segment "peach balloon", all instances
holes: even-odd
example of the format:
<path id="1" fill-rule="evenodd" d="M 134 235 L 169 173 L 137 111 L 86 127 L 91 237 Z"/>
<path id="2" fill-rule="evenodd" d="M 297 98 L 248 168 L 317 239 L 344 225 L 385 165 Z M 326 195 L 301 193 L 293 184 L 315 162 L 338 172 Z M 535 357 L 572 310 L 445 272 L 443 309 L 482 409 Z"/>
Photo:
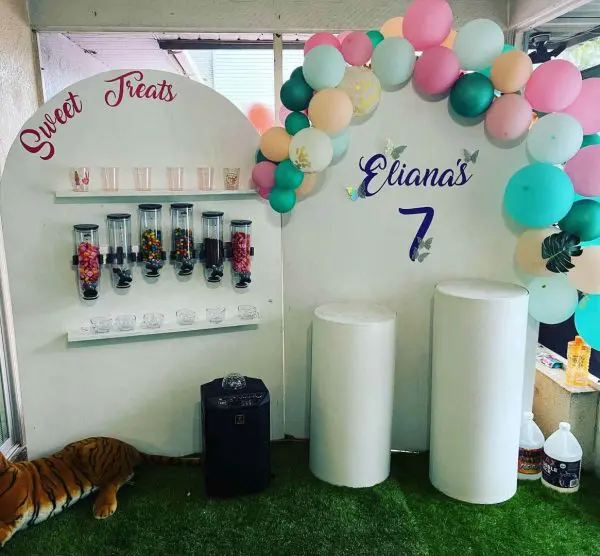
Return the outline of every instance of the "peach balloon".
<path id="1" fill-rule="evenodd" d="M 345 129 L 349 125 L 353 115 L 353 107 L 352 102 L 346 93 L 337 89 L 323 89 L 315 94 L 311 100 L 308 109 L 308 115 L 314 127 L 322 130 L 331 135 L 339 133 Z M 267 154 L 263 152 L 269 159 Z"/>
<path id="2" fill-rule="evenodd" d="M 579 257 L 575 257 L 571 259 L 575 267 L 567 272 L 567 277 L 573 286 L 584 293 L 593 294 L 600 294 L 600 246 L 583 247 L 583 252 Z"/>
<path id="3" fill-rule="evenodd" d="M 264 156 L 271 161 L 275 162 L 279 162 L 289 157 L 289 146 L 291 141 L 291 137 L 283 127 L 273 127 L 263 133 L 260 139 L 260 149 Z"/>
<path id="4" fill-rule="evenodd" d="M 511 50 L 500 55 L 492 62 L 490 77 L 496 89 L 503 93 L 513 93 L 520 90 L 524 86 L 531 75 L 533 70 L 532 62 L 529 56 L 524 52 L 516 50 Z"/>
<path id="5" fill-rule="evenodd" d="M 551 276 L 553 273 L 546 269 L 546 261 L 542 257 L 542 243 L 547 237 L 560 231 L 554 228 L 544 228 L 542 229 L 531 229 L 524 232 L 519 238 L 516 245 L 514 256 L 515 262 L 518 267 L 530 275 L 537 276 Z"/>
<path id="6" fill-rule="evenodd" d="M 495 139 L 502 141 L 510 141 L 518 139 L 526 133 L 530 128 L 532 116 L 532 108 L 528 101 L 518 94 L 506 94 L 496 99 L 488 110 L 485 117 L 485 128 L 488 134 Z"/>
<path id="7" fill-rule="evenodd" d="M 398 16 L 390 19 L 385 22 L 380 29 L 380 31 L 385 38 L 390 37 L 403 37 L 403 17 Z"/>
<path id="8" fill-rule="evenodd" d="M 452 49 L 453 46 L 457 35 L 457 32 L 453 29 L 452 28 L 449 34 L 446 38 L 441 45 L 442 46 Z"/>
<path id="9" fill-rule="evenodd" d="M 304 177 L 300 187 L 295 190 L 296 196 L 301 199 L 306 197 L 311 194 L 314 189 L 317 182 L 318 173 L 304 173 Z"/>

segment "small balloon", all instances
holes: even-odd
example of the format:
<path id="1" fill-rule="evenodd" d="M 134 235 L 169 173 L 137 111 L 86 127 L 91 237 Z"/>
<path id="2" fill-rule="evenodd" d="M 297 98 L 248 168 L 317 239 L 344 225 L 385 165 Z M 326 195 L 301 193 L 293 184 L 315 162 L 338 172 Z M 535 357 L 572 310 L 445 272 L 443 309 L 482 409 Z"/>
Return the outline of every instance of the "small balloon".
<path id="1" fill-rule="evenodd" d="M 292 210 L 296 203 L 296 195 L 294 189 L 275 188 L 271 190 L 269 197 L 269 202 L 271 207 L 278 213 L 286 213 Z"/>
<path id="2" fill-rule="evenodd" d="M 247 117 L 254 126 L 257 131 L 261 134 L 274 125 L 274 121 L 273 110 L 265 105 L 264 104 L 256 103 L 251 106 L 248 112 Z"/>
<path id="3" fill-rule="evenodd" d="M 346 129 L 340 133 L 336 135 L 330 135 L 330 139 L 332 144 L 333 152 L 333 156 L 332 160 L 336 160 L 340 158 L 345 154 L 349 147 L 350 138 L 350 134 L 348 129 Z"/>
<path id="4" fill-rule="evenodd" d="M 341 48 L 341 52 L 346 62 L 353 66 L 362 66 L 368 62 L 373 52 L 373 47 L 370 39 L 363 31 L 354 31 L 346 37 Z"/>
<path id="5" fill-rule="evenodd" d="M 452 11 L 446 0 L 414 0 L 408 7 L 405 14 L 403 24 L 403 31 L 404 37 L 411 43 L 415 50 L 419 50 L 423 51 L 429 48 L 440 45 L 448 36 L 451 30 L 453 18 Z"/>
<path id="6" fill-rule="evenodd" d="M 600 145 L 592 145 L 579 150 L 576 155 L 567 162 L 564 168 L 565 171 L 572 181 L 575 191 L 579 194 L 588 197 L 600 196 L 600 179 L 597 178 L 600 176 Z"/>
<path id="7" fill-rule="evenodd" d="M 317 46 L 311 49 L 305 57 L 303 67 L 303 74 L 306 81 L 311 88 L 318 91 L 324 89 L 337 87 L 343 78 L 346 66 L 345 61 L 340 51 L 332 46 L 326 44 Z"/>
<path id="8" fill-rule="evenodd" d="M 351 100 L 345 92 L 339 89 L 324 89 L 315 94 L 309 105 L 308 114 L 313 126 L 324 131 L 328 134 L 336 134 L 341 132 L 349 125 L 353 115 L 353 108 Z"/>
<path id="9" fill-rule="evenodd" d="M 569 114 L 579 121 L 583 128 L 583 132 L 587 135 L 596 133 L 600 131 L 600 110 L 598 110 L 598 99 L 600 99 L 600 78 L 589 78 L 583 80 L 581 90 L 575 101 L 564 110 L 565 113 Z"/>
<path id="10" fill-rule="evenodd" d="M 532 158 L 539 162 L 547 162 L 553 164 L 562 164 L 573 157 L 579 151 L 583 138 L 583 133 L 581 125 L 575 118 L 567 114 L 554 113 L 546 115 L 539 119 L 531 129 L 527 138 L 527 149 Z"/>
<path id="11" fill-rule="evenodd" d="M 600 134 L 591 134 L 589 135 L 585 135 L 582 142 L 581 148 L 583 148 L 592 145 L 596 145 L 600 144 Z"/>
<path id="12" fill-rule="evenodd" d="M 311 194 L 316 186 L 318 173 L 303 173 L 304 178 L 302 183 L 300 187 L 295 191 L 296 193 L 297 199 L 301 200 L 305 198 Z"/>
<path id="13" fill-rule="evenodd" d="M 557 233 L 556 228 L 552 228 L 531 229 L 526 231 L 518 238 L 515 250 L 514 260 L 518 268 L 519 268 L 527 274 L 531 276 L 548 276 L 553 274 L 546 267 L 547 260 L 542 258 L 542 244 L 546 238 Z"/>
<path id="14" fill-rule="evenodd" d="M 333 47 L 339 50 L 341 45 L 339 39 L 334 35 L 328 32 L 318 32 L 311 36 L 306 42 L 304 46 L 304 53 L 305 55 L 310 51 L 316 47 L 322 45 L 328 45 Z"/>
<path id="15" fill-rule="evenodd" d="M 588 294 L 600 294 L 600 246 L 584 247 L 582 254 L 572 260 L 575 267 L 568 272 L 567 276 L 572 285 L 577 289 Z"/>
<path id="16" fill-rule="evenodd" d="M 306 82 L 302 76 L 296 76 L 295 78 L 291 78 L 283 84 L 280 90 L 280 98 L 283 105 L 285 107 L 291 111 L 301 111 L 306 109 L 313 95 L 313 90 Z"/>
<path id="17" fill-rule="evenodd" d="M 455 83 L 451 91 L 449 99 L 450 104 L 453 109 L 458 115 L 469 118 L 476 117 L 484 113 L 490 106 L 494 98 L 494 89 L 490 79 L 479 73 L 469 73 L 461 76 Z"/>
<path id="18" fill-rule="evenodd" d="M 372 58 L 372 70 L 378 78 L 382 86 L 390 88 L 398 86 L 404 83 L 411 77 L 416 60 L 416 55 L 413 47 L 405 38 L 392 37 L 384 39 L 375 49 Z"/>
<path id="19" fill-rule="evenodd" d="M 289 157 L 293 164 L 303 172 L 308 173 L 320 172 L 327 168 L 331 162 L 333 157 L 333 148 L 329 137 L 323 130 L 312 127 L 299 131 L 291 140 L 289 147 Z"/>
<path id="20" fill-rule="evenodd" d="M 485 128 L 488 134 L 495 139 L 501 141 L 514 141 L 525 135 L 528 131 L 531 123 L 532 109 L 529 103 L 521 95 L 515 94 L 505 94 L 493 101 L 491 106 L 486 113 L 485 122 Z"/>
<path id="21" fill-rule="evenodd" d="M 588 294 L 581 299 L 576 310 L 574 322 L 577 332 L 589 346 L 596 350 L 600 350 L 600 326 L 597 325 L 600 321 L 600 295 L 592 295 Z"/>
<path id="22" fill-rule="evenodd" d="M 534 109 L 540 112 L 547 113 L 563 111 L 575 101 L 582 88 L 582 78 L 579 69 L 569 61 L 560 59 L 553 59 L 538 66 L 533 72 L 525 87 L 524 94 Z"/>
<path id="23" fill-rule="evenodd" d="M 592 241 L 600 237 L 600 203 L 590 199 L 585 199 L 574 202 L 570 210 L 567 214 L 558 224 L 560 229 L 579 238 L 583 242 Z"/>
<path id="24" fill-rule="evenodd" d="M 529 291 L 529 313 L 534 319 L 546 324 L 559 324 L 569 319 L 575 313 L 578 303 L 578 294 L 577 290 L 569 281 L 565 275 L 560 274 L 551 276 L 543 277 L 537 277 L 530 282 L 527 287 Z"/>
<path id="25" fill-rule="evenodd" d="M 531 75 L 533 70 L 532 62 L 529 56 L 524 52 L 516 50 L 510 50 L 497 57 L 493 62 L 491 67 L 490 76 L 495 88 L 503 93 L 514 93 L 520 90 L 524 86 Z"/>
<path id="26" fill-rule="evenodd" d="M 369 69 L 365 67 L 347 67 L 344 78 L 337 88 L 347 94 L 352 103 L 353 111 L 353 115 L 359 117 L 367 115 L 374 111 L 379 103 L 381 96 L 381 86 L 379 81 L 375 74 Z"/>
<path id="27" fill-rule="evenodd" d="M 495 58 L 501 54 L 504 44 L 504 34 L 499 25 L 492 21 L 487 19 L 475 19 L 468 22 L 458 30 L 453 49 L 457 54 L 461 67 L 466 70 L 479 71 L 491 65 Z"/>
<path id="28" fill-rule="evenodd" d="M 269 190 L 275 185 L 275 174 L 277 165 L 269 161 L 262 161 L 255 165 L 252 171 L 252 182 L 259 188 Z"/>
<path id="29" fill-rule="evenodd" d="M 285 127 L 287 132 L 292 136 L 302 129 L 310 127 L 310 122 L 308 118 L 304 113 L 300 112 L 292 112 L 285 118 Z"/>
<path id="30" fill-rule="evenodd" d="M 272 188 L 268 189 L 257 187 L 257 192 L 260 197 L 266 200 L 268 200 Z"/>
<path id="31" fill-rule="evenodd" d="M 353 32 L 349 30 L 342 32 L 337 35 L 337 38 L 340 44 L 341 45 L 347 36 Z"/>
<path id="32" fill-rule="evenodd" d="M 290 79 L 293 79 L 300 78 L 304 79 L 303 72 L 303 68 L 302 66 L 298 66 L 292 71 L 290 75 Z"/>
<path id="33" fill-rule="evenodd" d="M 290 135 L 281 127 L 272 127 L 263 134 L 260 139 L 260 149 L 267 159 L 274 162 L 278 162 L 288 157 L 289 146 L 291 141 Z"/>
<path id="34" fill-rule="evenodd" d="M 442 42 L 441 46 L 452 49 L 457 35 L 456 31 L 453 29 L 451 29 L 448 35 L 444 41 Z"/>
<path id="35" fill-rule="evenodd" d="M 276 168 L 274 176 L 275 180 L 275 188 L 292 189 L 297 189 L 302 184 L 303 178 L 303 172 L 296 168 L 288 158 L 279 163 Z"/>
<path id="36" fill-rule="evenodd" d="M 371 40 L 373 48 L 376 48 L 384 39 L 385 38 L 383 34 L 378 30 L 371 30 L 366 33 L 370 40 Z"/>
<path id="37" fill-rule="evenodd" d="M 515 48 L 512 44 L 505 43 L 502 49 L 501 55 L 507 52 L 509 52 L 515 50 Z M 478 71 L 483 74 L 487 77 L 491 77 L 491 71 L 492 67 L 491 65 L 481 70 Z"/>
<path id="38" fill-rule="evenodd" d="M 263 162 L 264 161 L 268 161 L 268 160 L 261 151 L 260 149 L 257 149 L 255 157 L 255 163 Z"/>
<path id="39" fill-rule="evenodd" d="M 389 19 L 384 23 L 380 29 L 381 34 L 385 37 L 403 37 L 403 17 L 398 16 Z"/>
<path id="40" fill-rule="evenodd" d="M 504 206 L 508 214 L 516 223 L 529 228 L 543 228 L 553 225 L 564 217 L 572 207 L 574 195 L 573 184 L 565 172 L 553 165 L 544 163 L 535 163 L 519 169 L 510 179 L 506 187 L 504 195 Z"/>
<path id="41" fill-rule="evenodd" d="M 423 94 L 436 96 L 448 93 L 460 75 L 460 68 L 457 56 L 452 50 L 442 46 L 435 46 L 424 51 L 415 64 L 413 76 L 413 82 L 416 88 Z"/>

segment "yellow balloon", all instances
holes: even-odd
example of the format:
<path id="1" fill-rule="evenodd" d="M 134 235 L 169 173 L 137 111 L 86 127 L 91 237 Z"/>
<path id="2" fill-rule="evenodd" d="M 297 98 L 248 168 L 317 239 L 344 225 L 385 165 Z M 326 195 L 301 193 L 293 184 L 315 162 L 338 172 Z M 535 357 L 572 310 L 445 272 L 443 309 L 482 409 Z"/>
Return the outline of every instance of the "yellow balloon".
<path id="1" fill-rule="evenodd" d="M 403 17 L 398 16 L 390 19 L 385 22 L 380 29 L 380 31 L 385 38 L 390 37 L 403 37 Z"/>
<path id="2" fill-rule="evenodd" d="M 542 257 L 542 244 L 545 238 L 559 231 L 554 228 L 545 228 L 541 229 L 531 229 L 524 232 L 519 238 L 516 245 L 514 257 L 517 265 L 528 274 L 535 276 L 551 276 L 553 273 L 546 269 L 546 261 Z"/>
<path id="3" fill-rule="evenodd" d="M 344 77 L 338 88 L 346 93 L 352 102 L 353 115 L 358 117 L 368 115 L 378 106 L 381 96 L 381 86 L 378 78 L 371 70 L 365 67 L 353 66 L 346 68 Z"/>
<path id="4" fill-rule="evenodd" d="M 493 62 L 491 68 L 490 78 L 496 89 L 503 93 L 513 93 L 518 91 L 525 85 L 532 73 L 533 69 L 532 62 L 529 56 L 524 52 L 516 50 L 512 50 L 504 53 L 497 57 Z"/>
<path id="5" fill-rule="evenodd" d="M 264 132 L 260 139 L 260 150 L 266 158 L 274 162 L 279 162 L 289 157 L 289 146 L 291 141 L 291 137 L 283 127 L 272 127 L 265 132 Z"/>
<path id="6" fill-rule="evenodd" d="M 320 129 L 331 135 L 342 132 L 350 124 L 353 114 L 353 106 L 351 101 L 347 94 L 342 90 L 338 89 L 324 89 L 317 92 L 311 99 L 308 109 L 308 115 L 313 127 Z"/>
<path id="7" fill-rule="evenodd" d="M 570 282 L 579 290 L 589 294 L 600 294 L 600 246 L 583 247 L 583 252 L 579 257 L 575 257 L 570 260 L 576 266 L 568 272 L 567 276 Z"/>
<path id="8" fill-rule="evenodd" d="M 299 200 L 303 199 L 310 195 L 313 191 L 317 182 L 318 173 L 304 173 L 304 177 L 302 182 L 299 188 L 295 190 L 296 195 Z"/>

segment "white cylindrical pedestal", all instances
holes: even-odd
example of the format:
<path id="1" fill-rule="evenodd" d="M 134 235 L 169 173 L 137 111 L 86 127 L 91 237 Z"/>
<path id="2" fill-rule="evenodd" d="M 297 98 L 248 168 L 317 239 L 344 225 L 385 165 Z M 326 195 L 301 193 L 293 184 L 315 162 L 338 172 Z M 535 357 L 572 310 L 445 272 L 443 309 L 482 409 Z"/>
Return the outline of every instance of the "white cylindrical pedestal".
<path id="1" fill-rule="evenodd" d="M 316 477 L 331 484 L 358 488 L 373 486 L 387 479 L 390 469 L 392 419 L 395 364 L 395 313 L 381 306 L 355 303 L 323 305 L 315 310 L 313 322 L 310 434 L 310 469 Z"/>
<path id="2" fill-rule="evenodd" d="M 430 480 L 436 488 L 452 498 L 471 503 L 490 504 L 504 502 L 515 494 L 517 486 L 517 468 L 528 313 L 528 293 L 524 288 L 511 284 L 480 280 L 454 280 L 438 283 L 434 296 L 430 460 Z"/>

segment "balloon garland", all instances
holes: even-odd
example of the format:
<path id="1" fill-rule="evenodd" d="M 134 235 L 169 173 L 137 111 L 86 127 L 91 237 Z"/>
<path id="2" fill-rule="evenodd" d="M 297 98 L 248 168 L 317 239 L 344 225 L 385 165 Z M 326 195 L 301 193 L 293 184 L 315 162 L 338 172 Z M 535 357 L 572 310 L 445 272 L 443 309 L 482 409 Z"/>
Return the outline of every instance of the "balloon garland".
<path id="1" fill-rule="evenodd" d="M 578 68 L 566 60 L 552 59 L 534 69 L 528 54 L 505 44 L 502 28 L 490 19 L 475 19 L 454 32 L 452 11 L 446 0 L 413 0 L 403 17 L 390 18 L 379 30 L 346 32 L 336 36 L 323 32 L 314 34 L 305 44 L 303 66 L 296 68 L 280 90 L 282 127 L 272 127 L 262 134 L 252 177 L 259 194 L 279 213 L 287 213 L 314 188 L 316 176 L 347 151 L 350 121 L 375 111 L 383 90 L 401 87 L 411 79 L 418 92 L 437 100 L 446 96 L 453 111 L 464 118 L 483 118 L 487 134 L 496 141 L 512 142 L 524 137 L 532 163 L 518 170 L 507 182 L 504 197 L 504 213 L 524 229 L 516 244 L 515 260 L 519 274 L 530 291 L 530 314 L 543 323 L 556 324 L 574 316 L 577 330 L 592 347 L 600 350 L 600 198 L 600 107 L 596 104 L 600 94 L 600 78 L 583 81 Z"/>

